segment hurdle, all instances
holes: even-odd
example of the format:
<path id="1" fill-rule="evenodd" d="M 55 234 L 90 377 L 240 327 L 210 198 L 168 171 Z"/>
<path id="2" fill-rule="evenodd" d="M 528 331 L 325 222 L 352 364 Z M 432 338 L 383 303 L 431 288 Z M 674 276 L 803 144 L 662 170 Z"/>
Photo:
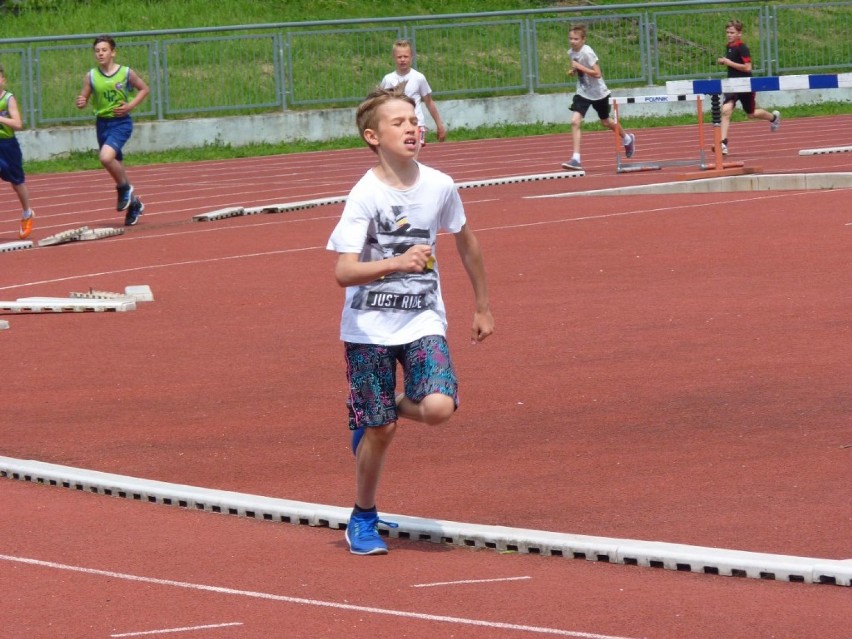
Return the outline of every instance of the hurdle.
<path id="1" fill-rule="evenodd" d="M 697 80 L 678 80 L 666 82 L 666 90 L 669 95 L 692 93 L 703 95 L 710 95 L 713 102 L 713 116 L 716 163 L 714 174 L 719 175 L 735 175 L 757 171 L 757 169 L 737 171 L 727 170 L 722 162 L 720 132 L 718 126 L 716 109 L 721 95 L 725 93 L 738 93 L 826 89 L 852 88 L 852 72 L 833 74 L 815 74 Z M 699 174 L 683 176 L 687 179 L 707 176 Z"/>
<path id="2" fill-rule="evenodd" d="M 666 166 L 705 166 L 703 100 L 700 94 L 685 93 L 677 95 L 655 95 L 620 97 L 611 97 L 616 123 L 620 122 L 619 105 L 638 104 L 661 104 L 683 102 L 695 102 L 698 127 L 698 143 L 697 158 L 691 159 L 626 162 L 622 161 L 622 141 L 618 135 L 617 130 L 614 131 L 616 154 L 616 173 L 659 170 Z"/>
<path id="3" fill-rule="evenodd" d="M 801 156 L 806 156 L 830 154 L 847 153 L 852 152 L 852 146 L 844 146 L 842 147 L 830 147 L 807 149 L 802 149 L 797 153 Z"/>

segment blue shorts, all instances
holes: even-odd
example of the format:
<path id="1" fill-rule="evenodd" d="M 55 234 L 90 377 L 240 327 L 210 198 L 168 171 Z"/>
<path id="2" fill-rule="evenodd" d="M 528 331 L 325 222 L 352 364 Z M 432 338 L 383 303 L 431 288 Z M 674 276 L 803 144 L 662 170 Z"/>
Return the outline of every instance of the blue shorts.
<path id="1" fill-rule="evenodd" d="M 380 427 L 397 421 L 396 397 L 397 361 L 403 368 L 405 396 L 417 403 L 429 394 L 438 393 L 452 397 L 458 407 L 458 381 L 450 358 L 447 340 L 442 336 L 431 335 L 411 343 L 395 346 L 386 346 L 344 342 L 350 393 L 347 401 L 350 431 L 365 427 Z"/>
<path id="2" fill-rule="evenodd" d="M 99 148 L 108 145 L 116 151 L 116 160 L 123 161 L 123 147 L 131 137 L 133 129 L 133 122 L 130 116 L 126 116 L 118 118 L 97 118 L 96 123 L 97 140 Z"/>
<path id="3" fill-rule="evenodd" d="M 10 138 L 0 139 L 0 179 L 15 185 L 19 185 L 25 183 L 25 175 L 23 169 L 23 160 L 19 140 L 15 137 Z"/>

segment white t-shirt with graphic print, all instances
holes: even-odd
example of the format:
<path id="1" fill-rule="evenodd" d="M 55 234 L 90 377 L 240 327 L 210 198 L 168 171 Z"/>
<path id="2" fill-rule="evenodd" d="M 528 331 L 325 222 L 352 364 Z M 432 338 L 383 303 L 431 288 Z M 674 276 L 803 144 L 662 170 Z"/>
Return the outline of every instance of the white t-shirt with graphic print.
<path id="1" fill-rule="evenodd" d="M 450 176 L 419 163 L 419 180 L 409 189 L 395 189 L 380 181 L 372 169 L 362 177 L 349 194 L 342 216 L 331 235 L 326 248 L 337 253 L 358 253 L 362 262 L 380 260 L 404 253 L 412 246 L 418 244 L 430 245 L 435 259 L 432 268 L 421 273 L 393 273 L 367 284 L 347 287 L 341 321 L 340 339 L 346 342 L 391 345 L 407 344 L 428 335 L 445 335 L 447 325 L 445 307 L 442 299 L 436 245 L 437 234 L 442 231 L 458 233 L 467 221 L 456 186 Z"/>
<path id="2" fill-rule="evenodd" d="M 599 100 L 608 96 L 610 92 L 602 77 L 596 78 L 580 71 L 575 71 L 577 82 L 577 93 L 581 96 L 591 101 Z M 575 52 L 572 48 L 568 51 L 570 59 L 578 62 L 585 67 L 592 68 L 597 64 L 599 59 L 592 48 L 587 45 L 583 45 L 580 50 Z"/>

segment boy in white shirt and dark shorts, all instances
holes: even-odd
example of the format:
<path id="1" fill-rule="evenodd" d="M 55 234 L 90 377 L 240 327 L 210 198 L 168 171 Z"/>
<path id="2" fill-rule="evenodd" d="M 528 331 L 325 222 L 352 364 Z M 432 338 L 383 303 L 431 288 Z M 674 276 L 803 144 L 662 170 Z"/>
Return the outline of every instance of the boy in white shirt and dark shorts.
<path id="1" fill-rule="evenodd" d="M 571 65 L 568 71 L 569 76 L 575 76 L 577 80 L 577 88 L 570 109 L 573 113 L 571 122 L 573 150 L 572 158 L 561 165 L 564 169 L 578 171 L 583 170 L 581 162 L 581 128 L 582 122 L 589 108 L 594 107 L 602 125 L 618 134 L 624 146 L 626 158 L 632 157 L 635 149 L 635 136 L 624 132 L 620 125 L 610 118 L 610 92 L 603 78 L 598 58 L 593 49 L 586 44 L 586 25 L 573 25 L 569 30 L 570 49 L 569 54 Z"/>

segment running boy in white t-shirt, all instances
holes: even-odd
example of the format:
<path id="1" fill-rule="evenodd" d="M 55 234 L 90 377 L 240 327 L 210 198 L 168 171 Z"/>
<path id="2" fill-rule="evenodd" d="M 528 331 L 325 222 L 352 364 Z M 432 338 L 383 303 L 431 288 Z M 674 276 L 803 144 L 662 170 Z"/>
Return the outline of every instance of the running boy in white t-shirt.
<path id="1" fill-rule="evenodd" d="M 384 76 L 381 83 L 382 88 L 389 89 L 405 82 L 405 93 L 414 100 L 420 135 L 420 145 L 425 147 L 427 129 L 422 107 L 424 103 L 431 114 L 437 128 L 437 136 L 439 143 L 446 140 L 446 128 L 441 118 L 436 104 L 431 95 L 432 91 L 424 75 L 412 67 L 413 59 L 412 45 L 406 40 L 399 40 L 394 43 L 392 51 L 396 67 L 395 71 Z"/>
<path id="2" fill-rule="evenodd" d="M 345 534 L 353 555 L 387 554 L 387 548 L 378 531 L 379 519 L 375 504 L 383 464 L 400 417 L 431 425 L 445 423 L 458 406 L 457 381 L 445 338 L 447 323 L 441 292 L 436 246 L 437 234 L 443 230 L 452 233 L 463 265 L 472 284 L 475 300 L 471 337 L 473 343 L 486 339 L 494 330 L 481 248 L 467 222 L 463 206 L 452 178 L 417 162 L 418 124 L 413 102 L 401 85 L 391 89 L 377 89 L 358 107 L 356 119 L 361 136 L 377 155 L 378 164 L 366 173 L 350 192 L 341 217 L 326 247 L 338 253 L 334 274 L 339 285 L 346 288 L 340 334 L 347 362 L 349 425 L 356 462 L 356 502 Z M 396 396 L 397 361 L 402 365 L 405 392 Z"/>
<path id="3" fill-rule="evenodd" d="M 563 163 L 562 167 L 568 170 L 583 170 L 581 162 L 581 125 L 589 107 L 593 107 L 597 113 L 602 125 L 617 132 L 622 141 L 627 159 L 633 156 L 635 148 L 635 136 L 624 132 L 620 125 L 610 118 L 609 90 L 603 79 L 599 64 L 599 60 L 593 49 L 586 44 L 586 25 L 573 25 L 569 30 L 570 49 L 569 54 L 571 65 L 568 71 L 569 76 L 575 76 L 577 80 L 577 88 L 570 109 L 573 113 L 571 122 L 572 128 L 573 156 L 569 161 Z"/>

